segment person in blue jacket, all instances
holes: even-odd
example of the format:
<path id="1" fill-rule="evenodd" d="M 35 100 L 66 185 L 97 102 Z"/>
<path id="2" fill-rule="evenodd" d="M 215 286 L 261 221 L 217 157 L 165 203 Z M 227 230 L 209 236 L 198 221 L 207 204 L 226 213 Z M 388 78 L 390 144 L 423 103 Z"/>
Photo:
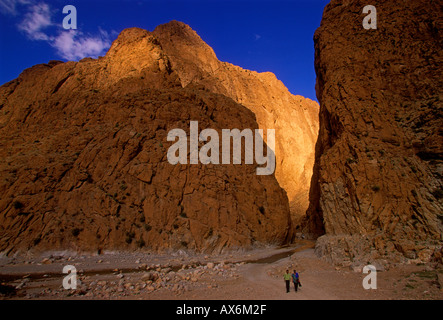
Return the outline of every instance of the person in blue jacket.
<path id="1" fill-rule="evenodd" d="M 298 290 L 299 285 L 301 288 L 300 278 L 299 274 L 294 269 L 292 276 L 292 278 L 294 286 L 296 293 Z"/>

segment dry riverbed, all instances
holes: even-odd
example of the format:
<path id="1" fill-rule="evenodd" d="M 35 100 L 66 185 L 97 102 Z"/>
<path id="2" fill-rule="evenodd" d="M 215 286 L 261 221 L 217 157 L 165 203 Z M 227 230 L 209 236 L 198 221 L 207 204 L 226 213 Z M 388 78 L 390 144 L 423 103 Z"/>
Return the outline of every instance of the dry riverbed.
<path id="1" fill-rule="evenodd" d="M 128 253 L 116 252 L 106 252 L 100 255 L 84 255 L 65 252 L 51 253 L 37 257 L 0 258 L 0 299 L 7 299 L 190 299 L 238 300 L 245 299 L 282 300 L 305 299 L 443 299 L 442 282 L 443 271 L 441 266 L 421 265 L 401 265 L 377 273 L 377 290 L 365 290 L 361 284 L 366 274 L 347 268 L 338 268 L 329 264 L 314 254 L 314 242 L 304 241 L 291 247 L 279 248 L 267 248 L 216 255 L 191 254 L 181 251 L 169 255 L 149 254 L 141 252 Z M 291 288 L 291 293 L 286 293 L 282 276 L 287 267 L 291 270 L 296 269 L 300 274 L 302 286 L 298 292 Z M 77 271 L 77 290 L 67 290 L 63 288 L 63 278 L 68 275 L 61 272 L 66 265 L 73 265 Z"/>

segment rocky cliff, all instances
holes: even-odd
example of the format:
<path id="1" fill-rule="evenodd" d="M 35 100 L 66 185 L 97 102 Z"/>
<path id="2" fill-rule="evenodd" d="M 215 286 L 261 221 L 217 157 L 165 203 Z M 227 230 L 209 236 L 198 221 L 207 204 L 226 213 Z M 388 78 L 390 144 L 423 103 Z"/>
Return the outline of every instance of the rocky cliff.
<path id="1" fill-rule="evenodd" d="M 193 249 L 203 251 L 221 250 L 225 248 L 246 247 L 259 243 L 282 244 L 293 236 L 287 195 L 273 175 L 256 176 L 256 165 L 171 165 L 167 160 L 167 151 L 172 142 L 167 142 L 167 132 L 179 127 L 189 134 L 190 120 L 198 121 L 200 129 L 258 128 L 254 113 L 225 95 L 215 93 L 196 83 L 184 84 L 185 71 L 178 69 L 174 63 L 179 58 L 166 50 L 168 46 L 159 43 L 164 37 L 161 31 L 152 32 L 134 28 L 123 31 L 104 57 L 64 63 L 54 61 L 25 70 L 18 78 L 0 87 L 0 252 L 35 249 L 70 249 L 89 250 L 146 248 L 155 249 Z M 201 60 L 210 59 L 202 53 Z"/>
<path id="2" fill-rule="evenodd" d="M 377 12 L 377 29 L 364 30 L 362 23 L 366 15 L 362 12 L 367 3 L 363 1 L 343 1 L 333 0 L 325 8 L 320 28 L 315 32 L 315 66 L 317 74 L 317 93 L 320 104 L 320 129 L 317 145 L 306 230 L 318 235 L 326 234 L 318 240 L 317 251 L 334 262 L 347 264 L 387 259 L 393 263 L 405 258 L 426 262 L 441 256 L 442 239 L 443 199 L 442 179 L 443 169 L 443 142 L 441 54 L 442 7 L 440 1 L 371 1 Z"/>
<path id="3" fill-rule="evenodd" d="M 211 91 L 222 94 L 229 97 L 253 111 L 256 116 L 259 127 L 265 129 L 276 129 L 275 155 L 277 160 L 276 177 L 279 183 L 286 190 L 290 203 L 292 217 L 296 225 L 305 214 L 308 206 L 308 197 L 314 159 L 314 148 L 318 133 L 318 113 L 319 107 L 317 103 L 309 99 L 291 94 L 282 82 L 278 80 L 274 74 L 269 72 L 259 73 L 241 68 L 226 62 L 219 61 L 214 52 L 188 25 L 177 21 L 173 21 L 167 24 L 158 26 L 153 33 L 159 40 L 162 47 L 167 52 L 173 68 L 178 74 L 181 84 L 185 87 L 190 84 L 199 84 Z"/>

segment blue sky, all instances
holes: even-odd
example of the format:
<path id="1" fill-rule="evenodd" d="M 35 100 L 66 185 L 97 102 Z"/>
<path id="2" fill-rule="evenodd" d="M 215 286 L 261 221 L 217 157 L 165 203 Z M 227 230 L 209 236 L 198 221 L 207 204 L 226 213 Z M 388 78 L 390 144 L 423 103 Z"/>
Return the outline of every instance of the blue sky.
<path id="1" fill-rule="evenodd" d="M 98 0 L 94 1 L 76 0 L 0 0 L 0 85 L 17 77 L 23 69 L 52 60 L 78 60 L 86 56 L 96 57 L 105 54 L 111 43 L 123 29 L 130 27 L 138 27 L 152 31 L 158 25 L 174 20 L 183 21 L 192 27 L 214 50 L 220 60 L 229 62 L 244 68 L 260 72 L 269 71 L 274 73 L 288 88 L 291 92 L 315 100 L 315 81 L 313 35 L 315 30 L 319 26 L 324 7 L 330 0 L 288 0 L 282 1 L 252 0 L 157 0 L 153 1 L 131 0 Z M 62 28 L 62 23 L 65 16 L 62 11 L 65 5 L 74 5 L 77 10 L 77 30 L 68 31 Z"/>

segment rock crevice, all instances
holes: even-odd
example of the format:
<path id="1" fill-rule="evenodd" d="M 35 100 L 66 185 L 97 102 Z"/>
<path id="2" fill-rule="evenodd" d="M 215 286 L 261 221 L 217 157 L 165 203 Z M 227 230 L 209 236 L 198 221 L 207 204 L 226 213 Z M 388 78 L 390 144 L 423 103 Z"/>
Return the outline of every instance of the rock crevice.
<path id="1" fill-rule="evenodd" d="M 361 259 L 381 259 L 397 253 L 403 257 L 428 261 L 432 255 L 441 257 L 442 237 L 442 173 L 443 123 L 442 118 L 441 39 L 435 36 L 435 30 L 441 29 L 441 5 L 436 1 L 375 1 L 371 4 L 377 8 L 378 26 L 376 30 L 365 30 L 362 25 L 364 1 L 332 1 L 325 8 L 321 25 L 315 34 L 315 65 L 317 76 L 317 95 L 320 102 L 320 127 L 316 150 L 314 170 L 310 193 L 310 204 L 304 226 L 306 231 L 317 236 L 324 235 L 318 243 L 318 252 L 349 261 L 355 258 L 347 248 L 355 246 L 360 240 L 364 248 Z"/>

